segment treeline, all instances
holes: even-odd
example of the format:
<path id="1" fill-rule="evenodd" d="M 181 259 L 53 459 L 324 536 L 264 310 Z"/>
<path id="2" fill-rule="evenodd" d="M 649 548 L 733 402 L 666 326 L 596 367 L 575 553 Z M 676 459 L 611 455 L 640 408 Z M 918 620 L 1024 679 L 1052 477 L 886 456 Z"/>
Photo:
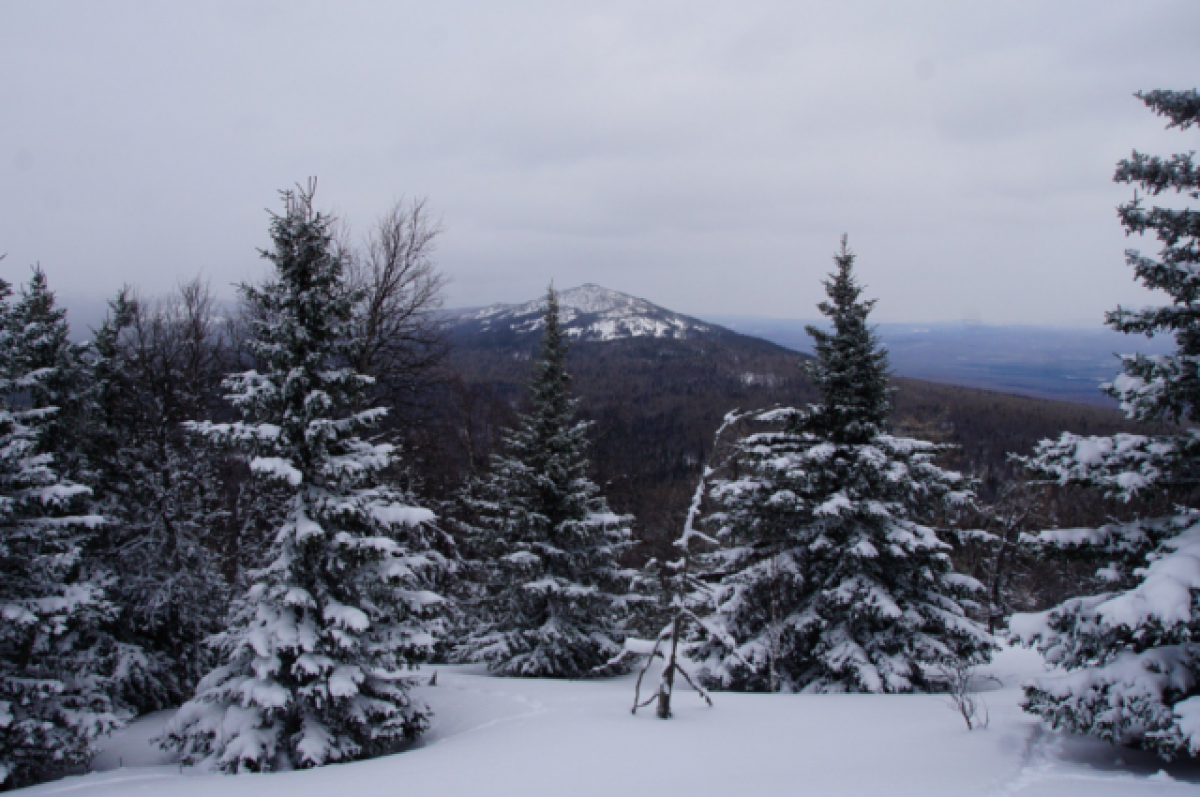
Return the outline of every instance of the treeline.
<path id="1" fill-rule="evenodd" d="M 285 214 L 274 218 L 276 282 L 242 286 L 243 302 L 233 317 L 218 306 L 205 282 L 187 282 L 168 298 L 151 300 L 126 287 L 110 303 L 108 316 L 85 345 L 72 343 L 65 310 L 57 304 L 46 274 L 38 267 L 16 294 L 0 280 L 0 602 L 5 611 L 0 645 L 0 782 L 9 788 L 86 765 L 101 737 L 132 716 L 184 703 L 227 656 L 219 641 L 272 562 L 280 561 L 278 536 L 288 503 L 273 478 L 259 478 L 269 435 L 282 433 L 289 412 L 329 413 L 326 439 L 293 457 L 312 469 L 323 458 L 349 470 L 336 479 L 349 491 L 358 471 L 383 473 L 402 497 L 418 479 L 391 454 L 395 430 L 431 380 L 446 351 L 438 316 L 443 279 L 430 258 L 438 230 L 421 201 L 397 204 L 357 245 L 335 237 L 330 221 L 311 211 L 311 193 L 287 193 Z M 306 246 L 337 265 L 324 284 L 311 284 L 299 303 L 282 295 L 281 283 L 315 276 L 287 272 L 292 263 L 315 258 Z M 400 410 L 390 419 L 372 410 L 362 423 L 375 426 L 370 444 L 345 442 L 355 411 L 383 402 Z M 338 378 L 280 406 L 282 395 L 305 368 L 318 380 L 340 371 L 367 376 Z M 268 435 L 244 447 L 252 417 Z M 328 323 L 329 329 L 307 329 L 288 314 Z M 277 359 L 291 344 L 297 361 L 286 366 Z M 418 711 L 404 725 L 410 735 L 422 727 Z M 309 240 L 288 225 L 310 224 Z M 405 504 L 399 497 L 391 503 L 393 516 Z"/>

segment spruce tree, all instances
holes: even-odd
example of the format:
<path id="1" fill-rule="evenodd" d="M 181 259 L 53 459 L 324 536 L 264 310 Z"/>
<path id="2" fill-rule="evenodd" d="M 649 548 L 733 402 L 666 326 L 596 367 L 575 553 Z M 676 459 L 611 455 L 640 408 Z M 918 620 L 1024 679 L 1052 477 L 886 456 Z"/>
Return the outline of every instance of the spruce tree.
<path id="1" fill-rule="evenodd" d="M 171 723 L 163 744 L 180 752 L 183 761 L 231 772 L 300 768 L 379 755 L 420 734 L 428 724 L 429 711 L 410 696 L 407 672 L 417 666 L 433 642 L 433 616 L 441 599 L 427 588 L 446 563 L 430 546 L 432 512 L 411 505 L 406 495 L 382 482 L 379 473 L 395 459 L 391 445 L 371 443 L 360 436 L 382 417 L 384 409 L 360 409 L 369 379 L 345 367 L 346 333 L 355 296 L 345 290 L 342 259 L 333 249 L 330 218 L 313 211 L 311 189 L 285 193 L 286 212 L 272 219 L 273 249 L 263 254 L 274 266 L 272 278 L 260 287 L 241 286 L 254 328 L 250 347 L 261 368 L 230 376 L 225 383 L 242 421 L 194 424 L 196 432 L 244 451 L 264 499 L 254 506 L 258 522 L 274 529 L 266 562 L 248 573 L 249 587 L 236 605 L 229 629 L 213 638 L 222 659 Z"/>
<path id="2" fill-rule="evenodd" d="M 74 579 L 105 585 L 107 621 L 90 629 L 88 643 L 93 670 L 107 674 L 107 694 L 123 715 L 175 705 L 185 697 L 181 689 L 165 690 L 162 685 L 169 669 L 158 652 L 141 645 L 139 636 L 151 626 L 146 615 L 159 609 L 152 595 L 135 594 L 133 587 L 149 577 L 148 560 L 164 550 L 164 540 L 132 534 L 124 516 L 155 497 L 151 485 L 141 482 L 117 497 L 111 489 L 113 478 L 126 483 L 146 474 L 134 467 L 128 455 L 139 447 L 138 431 L 128 426 L 112 429 L 110 408 L 104 401 L 112 391 L 111 367 L 120 360 L 107 357 L 112 321 L 107 319 L 89 346 L 72 344 L 65 308 L 59 307 L 44 272 L 37 265 L 12 308 L 11 323 L 15 369 L 27 375 L 20 398 L 29 411 L 42 411 L 37 437 L 37 451 L 52 456 L 56 474 L 88 490 L 76 498 L 71 511 L 105 517 L 105 521 L 80 538 L 81 552 Z M 209 579 L 183 600 L 191 607 L 214 605 L 210 598 L 221 596 L 220 580 Z M 145 395 L 126 403 L 133 415 L 145 415 Z M 186 572 L 174 567 L 166 577 L 175 581 L 186 578 Z M 156 471 L 166 466 L 165 458 L 157 457 L 150 469 Z M 186 468 L 202 470 L 198 462 L 187 462 Z"/>
<path id="3" fill-rule="evenodd" d="M 100 583 L 89 580 L 81 567 L 83 545 L 103 519 L 87 513 L 88 488 L 64 477 L 58 468 L 68 427 L 58 422 L 60 392 L 70 379 L 64 316 L 55 309 L 42 273 L 38 270 L 15 307 L 10 306 L 11 287 L 0 279 L 0 616 L 0 788 L 18 786 L 84 765 L 96 751 L 95 741 L 120 723 L 108 696 L 108 666 L 98 628 L 114 614 Z"/>
<path id="4" fill-rule="evenodd" d="M 836 271 L 823 283 L 829 300 L 819 303 L 818 310 L 830 320 L 830 332 L 810 324 L 806 329 L 814 344 L 815 358 L 801 366 L 820 395 L 820 407 L 806 419 L 806 431 L 834 442 L 847 444 L 864 443 L 878 436 L 884 429 L 890 409 L 888 379 L 888 356 L 867 319 L 877 300 L 860 300 L 862 289 L 853 276 L 854 254 L 848 249 L 847 237 L 843 236 L 841 249 L 835 257 Z"/>
<path id="5" fill-rule="evenodd" d="M 487 662 L 490 671 L 506 676 L 584 677 L 620 653 L 626 626 L 633 574 L 617 561 L 632 544 L 629 518 L 613 514 L 587 472 L 587 423 L 575 421 L 577 401 L 569 396 L 570 379 L 566 366 L 568 343 L 560 324 L 556 293 L 548 290 L 541 349 L 529 387 L 530 409 L 519 417 L 517 428 L 506 436 L 504 452 L 493 458 L 489 475 L 471 485 L 464 502 L 469 521 L 468 540 L 482 564 L 485 584 L 479 623 L 457 650 L 459 659 Z"/>
<path id="6" fill-rule="evenodd" d="M 702 680 L 713 688 L 752 691 L 821 691 L 903 692 L 941 689 L 942 671 L 986 661 L 992 646 L 990 635 L 966 614 L 979 583 L 952 571 L 948 546 L 931 523 L 970 498 L 969 485 L 959 474 L 943 470 L 934 463 L 945 446 L 887 435 L 884 429 L 889 409 L 886 354 L 867 321 L 873 302 L 863 300 L 853 272 L 854 256 L 843 241 L 835 271 L 825 283 L 828 300 L 818 305 L 831 324 L 831 331 L 809 328 L 816 343 L 816 358 L 804 367 L 819 390 L 820 402 L 805 409 L 778 409 L 751 414 L 748 420 L 766 427 L 739 440 L 723 476 L 713 479 L 707 528 L 721 546 L 705 557 L 710 587 L 695 601 L 713 606 L 704 631 L 690 648 L 690 656 L 702 664 Z"/>
<path id="7" fill-rule="evenodd" d="M 39 266 L 35 266 L 28 282 L 22 286 L 19 298 L 12 308 L 13 352 L 17 367 L 24 373 L 38 376 L 28 380 L 26 388 L 30 408 L 55 408 L 42 422 L 38 436 L 38 445 L 41 450 L 54 453 L 56 470 L 61 476 L 85 483 L 91 480 L 86 455 L 88 428 L 90 424 L 89 375 L 84 356 L 86 349 L 71 342 L 66 310 L 58 305 L 45 273 Z"/>
<path id="8" fill-rule="evenodd" d="M 1200 518 L 1193 493 L 1200 470 L 1200 369 L 1200 313 L 1200 211 L 1193 208 L 1145 207 L 1139 195 L 1118 209 L 1126 234 L 1153 233 L 1163 246 L 1157 259 L 1129 249 L 1125 257 L 1140 283 L 1171 298 L 1167 306 L 1133 310 L 1120 307 L 1107 314 L 1107 325 L 1126 334 L 1173 335 L 1177 345 L 1174 355 L 1122 356 L 1123 372 L 1105 389 L 1134 420 L 1179 424 L 1175 434 L 1119 434 L 1108 438 L 1067 434 L 1041 445 L 1024 463 L 1034 476 L 1054 483 L 1081 485 L 1109 498 L 1175 505 L 1178 509 L 1164 516 L 1109 524 L 1097 529 L 1047 530 L 1040 540 L 1102 558 L 1107 564 L 1096 574 L 1112 587 L 1096 595 L 1074 598 L 1044 613 L 1015 616 L 1010 625 L 1017 639 L 1040 650 L 1049 662 L 1070 671 L 1064 676 L 1041 678 L 1026 688 L 1025 708 L 1060 728 L 1091 734 L 1114 743 L 1150 747 L 1165 757 L 1200 754 Z M 1200 181 L 1192 153 L 1163 158 L 1135 152 L 1117 165 L 1115 181 L 1136 184 L 1152 197 L 1168 192 L 1200 200 Z M 1193 91 L 1151 91 L 1137 95 L 1149 108 L 1183 131 L 1200 123 L 1200 93 Z"/>

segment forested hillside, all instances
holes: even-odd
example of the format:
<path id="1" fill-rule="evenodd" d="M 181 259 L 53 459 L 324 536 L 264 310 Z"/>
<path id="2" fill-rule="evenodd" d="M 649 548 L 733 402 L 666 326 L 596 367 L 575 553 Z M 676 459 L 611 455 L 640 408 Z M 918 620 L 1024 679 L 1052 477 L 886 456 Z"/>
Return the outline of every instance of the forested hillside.
<path id="1" fill-rule="evenodd" d="M 730 410 L 806 404 L 817 397 L 799 365 L 810 357 L 759 338 L 697 321 L 618 292 L 587 286 L 561 293 L 566 309 L 579 297 L 593 311 L 575 314 L 564 326 L 574 339 L 568 357 L 574 393 L 581 398 L 580 415 L 592 422 L 594 476 L 605 488 L 616 509 L 635 515 L 638 534 L 653 546 L 676 536 L 696 480 L 722 418 Z M 433 471 L 450 480 L 484 463 L 498 441 L 497 434 L 521 405 L 541 334 L 529 319 L 539 312 L 537 301 L 512 308 L 504 306 L 450 316 L 447 332 L 452 351 L 447 359 L 454 376 L 428 422 L 445 433 L 417 437 L 433 443 L 422 452 L 440 462 Z M 1055 437 L 1065 427 L 1097 435 L 1136 428 L 1116 410 L 894 377 L 893 428 L 956 444 L 961 450 L 946 457 L 948 464 L 981 477 L 984 496 L 991 495 L 1014 470 L 1008 454 L 1028 454 L 1039 440 Z M 627 320 L 632 306 L 641 322 L 626 329 L 664 330 L 663 334 L 616 334 L 602 340 L 593 332 L 607 322 L 596 306 L 613 306 Z"/>

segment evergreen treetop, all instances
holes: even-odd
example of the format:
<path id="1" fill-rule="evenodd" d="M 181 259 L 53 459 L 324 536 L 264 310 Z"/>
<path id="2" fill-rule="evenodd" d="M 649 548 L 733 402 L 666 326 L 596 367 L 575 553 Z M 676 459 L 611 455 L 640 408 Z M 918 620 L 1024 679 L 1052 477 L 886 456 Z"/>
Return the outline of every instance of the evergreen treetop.
<path id="1" fill-rule="evenodd" d="M 555 528 L 568 521 L 583 521 L 592 513 L 598 488 L 587 478 L 586 439 L 587 423 L 576 423 L 575 417 L 578 401 L 570 397 L 570 377 L 566 365 L 569 344 L 561 327 L 556 293 L 551 287 L 547 293 L 547 307 L 540 353 L 529 388 L 532 412 L 523 419 L 519 430 L 507 438 L 510 453 L 535 475 L 532 511 L 544 516 L 547 526 Z"/>
<path id="2" fill-rule="evenodd" d="M 58 305 L 45 273 L 39 266 L 35 266 L 27 283 L 21 287 L 19 297 L 11 310 L 12 343 L 16 366 L 25 374 L 22 386 L 32 408 L 52 411 L 42 422 L 38 437 L 40 449 L 56 454 L 56 467 L 60 474 L 76 480 L 85 480 L 88 475 L 85 455 L 90 394 L 81 348 L 70 341 L 70 332 L 65 308 Z"/>
<path id="3" fill-rule="evenodd" d="M 1126 251 L 1126 259 L 1137 279 L 1148 288 L 1165 292 L 1171 298 L 1171 305 L 1133 310 L 1121 306 L 1107 314 L 1106 321 L 1114 330 L 1129 334 L 1173 334 L 1178 347 L 1173 356 L 1130 355 L 1122 357 L 1123 373 L 1106 388 L 1132 418 L 1143 421 L 1196 422 L 1200 400 L 1200 310 L 1195 309 L 1200 298 L 1200 247 L 1200 211 L 1192 208 L 1147 207 L 1136 193 L 1134 198 L 1117 209 L 1127 235 L 1153 233 L 1163 246 L 1158 258 L 1146 257 L 1134 248 Z M 1137 185 L 1150 197 L 1171 192 L 1200 200 L 1200 175 L 1191 152 L 1164 158 L 1135 152 L 1117 165 L 1114 181 Z M 1193 90 L 1184 92 L 1154 91 L 1136 95 L 1154 112 L 1170 119 L 1168 126 L 1185 130 L 1200 123 L 1200 93 Z"/>
<path id="4" fill-rule="evenodd" d="M 806 330 L 813 340 L 816 358 L 802 366 L 820 394 L 819 411 L 812 413 L 807 423 L 813 432 L 839 443 L 862 443 L 884 430 L 890 408 L 888 381 L 888 355 L 867 319 L 876 301 L 861 299 L 863 288 L 856 280 L 853 270 L 855 255 L 848 247 L 848 238 L 843 236 L 840 250 L 835 256 L 836 270 L 824 282 L 828 299 L 819 303 L 818 308 L 831 322 L 831 332 L 811 325 Z"/>

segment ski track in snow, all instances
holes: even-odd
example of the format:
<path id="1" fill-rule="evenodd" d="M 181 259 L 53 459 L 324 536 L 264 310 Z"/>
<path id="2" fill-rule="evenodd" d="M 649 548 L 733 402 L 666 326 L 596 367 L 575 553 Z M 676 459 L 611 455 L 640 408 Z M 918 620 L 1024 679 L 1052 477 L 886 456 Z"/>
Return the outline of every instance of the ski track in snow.
<path id="1" fill-rule="evenodd" d="M 458 677 L 451 675 L 449 680 L 436 687 L 426 687 L 426 690 L 437 689 L 479 696 L 496 697 L 515 703 L 528 709 L 518 714 L 490 719 L 478 724 L 465 727 L 451 725 L 438 726 L 436 718 L 434 728 L 428 737 L 417 744 L 413 749 L 419 749 L 454 741 L 460 737 L 496 726 L 528 719 L 547 713 L 551 710 L 545 703 L 522 695 L 504 691 L 486 689 L 463 685 Z M 428 690 L 424 693 L 428 701 Z"/>
<path id="2" fill-rule="evenodd" d="M 994 797 L 1009 795 L 1045 796 L 1071 794 L 1105 797 L 1109 795 L 1144 795 L 1196 793 L 1196 784 L 1174 779 L 1162 769 L 1148 776 L 1118 769 L 1110 773 L 1103 772 L 1093 766 L 1084 766 L 1068 761 L 1064 748 L 1069 736 L 1037 724 L 1032 727 L 1017 773 L 1012 779 L 989 792 Z M 1113 761 L 1123 761 L 1125 756 L 1143 756 L 1144 754 L 1115 747 L 1104 748 Z"/>
<path id="3" fill-rule="evenodd" d="M 1054 766 L 1055 752 L 1061 748 L 1061 742 L 1055 739 L 1041 724 L 1033 726 L 1024 752 L 1021 758 L 1021 765 L 1015 777 L 992 792 L 995 796 L 1018 794 L 1027 789 L 1034 783 L 1047 780 Z"/>
<path id="4" fill-rule="evenodd" d="M 130 769 L 128 776 L 106 777 L 103 782 L 106 787 L 122 784 L 136 784 L 159 780 L 164 781 L 175 780 L 178 776 L 172 767 L 170 772 L 157 773 L 151 772 L 139 772 Z M 66 779 L 66 780 L 37 787 L 42 794 L 64 794 L 93 788 L 97 783 L 86 779 L 81 782 L 71 782 L 75 779 Z"/>

